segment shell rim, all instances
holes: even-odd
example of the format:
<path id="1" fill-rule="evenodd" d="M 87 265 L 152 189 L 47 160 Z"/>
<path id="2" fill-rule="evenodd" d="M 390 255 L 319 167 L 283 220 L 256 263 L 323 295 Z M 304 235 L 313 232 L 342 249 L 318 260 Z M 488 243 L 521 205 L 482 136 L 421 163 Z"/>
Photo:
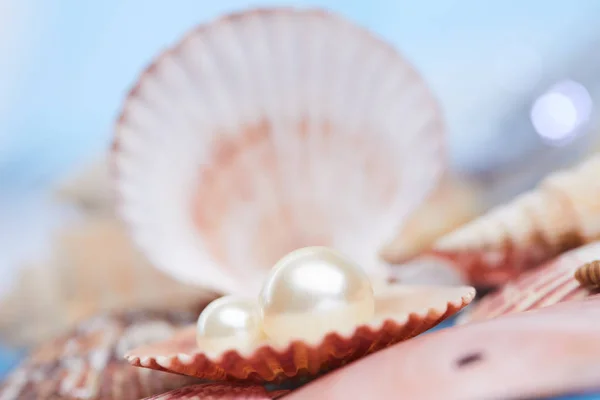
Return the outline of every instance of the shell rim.
<path id="1" fill-rule="evenodd" d="M 246 351 L 237 349 L 231 349 L 219 352 L 212 355 L 197 349 L 187 354 L 181 353 L 157 356 L 135 356 L 136 350 L 154 346 L 153 344 L 142 346 L 127 352 L 124 357 L 132 366 L 149 368 L 153 361 L 166 371 L 170 370 L 168 366 L 177 358 L 183 365 L 190 365 L 198 358 L 204 358 L 211 363 L 218 364 L 222 362 L 227 358 L 236 356 L 242 359 L 251 359 L 266 351 L 273 350 L 279 357 L 298 346 L 313 349 L 317 349 L 329 340 L 336 340 L 347 341 L 358 335 L 362 331 L 372 335 L 382 331 L 387 326 L 397 327 L 405 325 L 412 320 L 435 320 L 434 326 L 468 306 L 475 299 L 476 289 L 467 285 L 454 288 L 463 290 L 463 294 L 446 301 L 444 306 L 428 308 L 403 314 L 402 318 L 397 318 L 393 315 L 383 316 L 367 323 L 356 326 L 352 330 L 345 332 L 332 331 L 313 341 L 307 341 L 300 339 L 293 340 L 284 345 L 278 345 L 274 343 L 267 343 Z M 179 329 L 174 335 L 181 334 L 191 330 L 191 326 L 186 326 Z M 165 343 L 171 341 L 173 337 L 156 343 Z"/>

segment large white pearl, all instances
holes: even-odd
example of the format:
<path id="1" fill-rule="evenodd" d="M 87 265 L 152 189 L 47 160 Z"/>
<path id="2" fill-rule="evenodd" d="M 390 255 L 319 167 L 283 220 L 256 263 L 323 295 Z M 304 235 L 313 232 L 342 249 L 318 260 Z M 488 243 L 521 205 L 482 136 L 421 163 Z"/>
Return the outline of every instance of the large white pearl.
<path id="1" fill-rule="evenodd" d="M 323 247 L 308 247 L 292 252 L 279 261 L 271 271 L 262 288 L 259 298 L 259 304 L 262 318 L 263 330 L 270 339 L 279 344 L 284 344 L 297 338 L 314 343 L 327 334 L 334 331 L 347 333 L 356 327 L 370 320 L 374 314 L 374 298 L 372 286 L 364 271 L 333 250 Z"/>
<path id="2" fill-rule="evenodd" d="M 259 311 L 255 302 L 247 299 L 233 296 L 226 296 L 215 300 L 208 305 L 202 312 L 199 317 L 197 323 L 197 341 L 199 346 L 206 350 L 222 351 L 234 348 L 241 349 L 251 346 L 262 338 L 262 334 Z"/>

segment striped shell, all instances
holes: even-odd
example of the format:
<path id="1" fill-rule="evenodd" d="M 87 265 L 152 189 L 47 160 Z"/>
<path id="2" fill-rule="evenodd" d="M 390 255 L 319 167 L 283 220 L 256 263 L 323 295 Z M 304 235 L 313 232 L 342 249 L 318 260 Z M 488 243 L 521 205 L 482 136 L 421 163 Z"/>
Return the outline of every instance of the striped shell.
<path id="1" fill-rule="evenodd" d="M 539 267 L 524 274 L 514 281 L 508 283 L 496 292 L 487 295 L 480 301 L 472 306 L 465 314 L 461 315 L 460 322 L 466 322 L 494 318 L 506 314 L 525 311 L 544 307 L 558 303 L 581 299 L 586 297 L 596 292 L 581 286 L 574 276 L 575 272 L 581 265 L 594 260 L 600 257 L 600 242 L 595 242 L 570 251 Z"/>
<path id="2" fill-rule="evenodd" d="M 431 328 L 459 311 L 471 302 L 475 294 L 474 289 L 469 287 L 449 288 L 442 287 L 390 286 L 375 295 L 375 316 L 369 323 L 344 334 L 332 332 L 315 343 L 308 343 L 298 340 L 281 347 L 275 345 L 267 339 L 259 341 L 247 351 L 243 352 L 233 349 L 217 353 L 208 348 L 198 348 L 195 327 L 183 328 L 178 334 L 165 341 L 138 348 L 129 352 L 126 357 L 132 365 L 212 380 L 260 383 L 271 382 L 278 383 L 312 376 L 341 366 L 396 343 L 413 337 Z"/>
<path id="3" fill-rule="evenodd" d="M 600 155 L 596 155 L 572 169 L 551 174 L 534 190 L 518 197 L 513 202 L 492 210 L 481 217 L 436 241 L 428 255 L 449 263 L 462 275 L 464 280 L 476 286 L 497 286 L 516 278 L 524 271 L 550 259 L 565 251 L 600 238 L 600 186 L 597 179 L 600 174 Z"/>
<path id="4" fill-rule="evenodd" d="M 178 328 L 194 322 L 195 314 L 141 311 L 99 315 L 80 324 L 72 332 L 44 344 L 32 352 L 26 360 L 1 383 L 0 390 L 0 400 L 68 399 L 109 400 L 134 400 L 197 382 L 192 378 L 152 371 L 132 368 L 123 358 L 124 352 L 139 345 L 167 338 Z"/>
<path id="5" fill-rule="evenodd" d="M 583 265 L 578 268 L 575 273 L 575 278 L 582 286 L 592 288 L 596 288 L 600 287 L 600 260 L 594 260 Z"/>

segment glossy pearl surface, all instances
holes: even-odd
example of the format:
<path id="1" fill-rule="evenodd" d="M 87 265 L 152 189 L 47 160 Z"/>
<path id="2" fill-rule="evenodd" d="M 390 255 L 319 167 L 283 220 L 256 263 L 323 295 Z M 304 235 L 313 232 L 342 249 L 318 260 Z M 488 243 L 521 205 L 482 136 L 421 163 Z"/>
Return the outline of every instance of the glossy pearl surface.
<path id="1" fill-rule="evenodd" d="M 261 338 L 262 334 L 259 311 L 255 302 L 249 299 L 232 296 L 226 296 L 215 300 L 204 309 L 198 318 L 196 334 L 198 344 L 201 348 L 219 351 L 226 350 L 232 348 L 242 348 L 250 346 Z"/>
<path id="2" fill-rule="evenodd" d="M 323 247 L 309 247 L 294 251 L 279 261 L 271 271 L 264 284 L 259 297 L 259 303 L 264 333 L 274 342 L 284 344 L 292 340 L 300 339 L 312 342 L 317 341 L 330 332 L 349 332 L 359 325 L 367 322 L 374 316 L 374 300 L 373 289 L 367 276 L 362 269 L 331 249 Z"/>

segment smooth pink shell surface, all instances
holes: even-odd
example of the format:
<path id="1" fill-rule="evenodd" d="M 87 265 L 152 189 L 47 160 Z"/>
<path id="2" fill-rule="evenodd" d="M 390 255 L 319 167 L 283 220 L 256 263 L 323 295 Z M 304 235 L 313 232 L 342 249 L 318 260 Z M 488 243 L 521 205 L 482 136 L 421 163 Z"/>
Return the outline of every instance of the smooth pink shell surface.
<path id="1" fill-rule="evenodd" d="M 560 304 L 546 308 L 510 315 L 487 321 L 468 324 L 439 331 L 401 343 L 323 377 L 289 395 L 286 399 L 337 400 L 360 399 L 420 399 L 468 400 L 540 398 L 587 391 L 600 388 L 600 296 L 594 296 L 589 299 Z"/>

